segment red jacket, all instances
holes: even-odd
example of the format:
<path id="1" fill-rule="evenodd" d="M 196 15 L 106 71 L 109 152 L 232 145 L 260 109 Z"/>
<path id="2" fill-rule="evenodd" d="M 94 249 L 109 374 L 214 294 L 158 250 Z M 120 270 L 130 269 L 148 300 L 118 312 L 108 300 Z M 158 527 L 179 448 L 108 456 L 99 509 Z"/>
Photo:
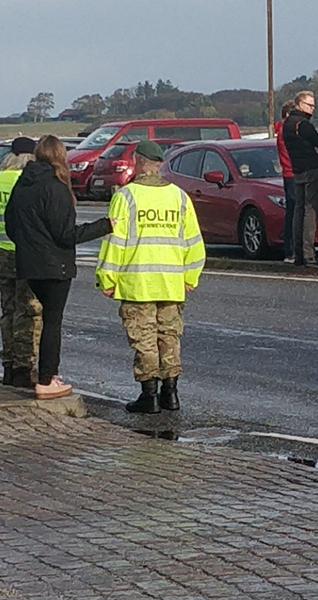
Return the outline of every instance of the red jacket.
<path id="1" fill-rule="evenodd" d="M 277 136 L 277 146 L 281 168 L 282 166 L 283 178 L 290 179 L 294 177 L 291 161 L 286 147 L 283 136 L 283 122 L 281 121 L 275 123 L 275 132 Z"/>

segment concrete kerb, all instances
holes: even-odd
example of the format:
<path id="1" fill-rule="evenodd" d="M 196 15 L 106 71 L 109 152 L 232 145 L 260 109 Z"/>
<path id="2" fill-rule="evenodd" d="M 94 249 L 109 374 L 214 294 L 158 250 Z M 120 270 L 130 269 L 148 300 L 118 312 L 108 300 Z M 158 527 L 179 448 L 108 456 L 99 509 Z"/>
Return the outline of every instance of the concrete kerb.
<path id="1" fill-rule="evenodd" d="M 205 269 L 212 269 L 226 271 L 255 272 L 260 272 L 272 274 L 280 274 L 295 276 L 310 276 L 308 277 L 318 276 L 318 268 L 312 267 L 296 266 L 292 264 L 287 264 L 281 261 L 265 261 L 267 260 L 258 261 L 243 259 L 234 259 L 227 257 L 216 257 L 208 256 L 205 265 Z"/>
<path id="2" fill-rule="evenodd" d="M 88 413 L 84 399 L 80 394 L 75 393 L 67 397 L 50 400 L 38 400 L 36 399 L 32 390 L 27 390 L 20 388 L 13 388 L 9 386 L 0 385 L 0 411 L 4 409 L 22 407 L 27 408 L 44 410 L 57 416 L 68 416 L 80 418 L 86 417 Z"/>

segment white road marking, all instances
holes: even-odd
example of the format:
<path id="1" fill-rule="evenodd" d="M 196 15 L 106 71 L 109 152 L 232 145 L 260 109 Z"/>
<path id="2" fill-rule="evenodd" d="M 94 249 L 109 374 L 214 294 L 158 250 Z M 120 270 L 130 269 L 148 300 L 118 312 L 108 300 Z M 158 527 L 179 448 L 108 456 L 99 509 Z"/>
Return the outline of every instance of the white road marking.
<path id="1" fill-rule="evenodd" d="M 248 435 L 252 436 L 265 437 L 295 441 L 311 444 L 318 445 L 318 439 L 316 438 L 305 437 L 299 436 L 295 436 L 287 434 L 276 433 L 268 432 L 263 432 L 251 431 L 253 432 L 248 432 Z"/>
<path id="2" fill-rule="evenodd" d="M 290 275 L 280 274 L 272 274 L 254 273 L 234 272 L 215 270 L 203 269 L 203 275 L 223 276 L 230 277 L 245 278 L 264 279 L 268 279 L 284 281 L 293 281 L 297 282 L 302 281 L 306 281 L 316 283 L 318 283 L 318 269 L 317 272 L 317 276 L 300 276 L 298 277 Z"/>

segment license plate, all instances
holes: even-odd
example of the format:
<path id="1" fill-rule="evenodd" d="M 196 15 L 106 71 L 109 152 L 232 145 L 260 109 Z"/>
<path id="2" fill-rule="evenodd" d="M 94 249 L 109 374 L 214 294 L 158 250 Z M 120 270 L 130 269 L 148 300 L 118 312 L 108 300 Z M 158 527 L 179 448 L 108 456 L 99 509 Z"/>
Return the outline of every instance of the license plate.
<path id="1" fill-rule="evenodd" d="M 95 187 L 99 186 L 103 186 L 104 184 L 104 180 L 100 179 L 98 179 L 94 181 L 94 185 Z"/>

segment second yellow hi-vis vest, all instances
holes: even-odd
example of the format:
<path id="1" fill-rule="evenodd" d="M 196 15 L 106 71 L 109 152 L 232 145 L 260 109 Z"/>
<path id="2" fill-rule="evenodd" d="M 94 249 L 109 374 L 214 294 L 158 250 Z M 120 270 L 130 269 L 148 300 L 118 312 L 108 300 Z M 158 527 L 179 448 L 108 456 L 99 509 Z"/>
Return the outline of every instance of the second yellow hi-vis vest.
<path id="1" fill-rule="evenodd" d="M 6 234 L 4 216 L 6 207 L 8 203 L 12 190 L 20 176 L 23 170 L 4 170 L 0 172 L 0 249 L 13 252 L 15 251 L 15 247 L 14 243 L 10 240 Z"/>
<path id="2" fill-rule="evenodd" d="M 205 262 L 205 249 L 193 204 L 187 194 L 173 184 L 161 186 L 152 186 L 135 183 L 130 183 L 115 194 L 112 199 L 109 214 L 113 227 L 113 232 L 104 239 L 101 246 L 96 274 L 98 287 L 102 290 L 114 288 L 114 299 L 139 302 L 162 301 L 181 302 L 185 301 L 185 285 L 196 287 Z"/>

